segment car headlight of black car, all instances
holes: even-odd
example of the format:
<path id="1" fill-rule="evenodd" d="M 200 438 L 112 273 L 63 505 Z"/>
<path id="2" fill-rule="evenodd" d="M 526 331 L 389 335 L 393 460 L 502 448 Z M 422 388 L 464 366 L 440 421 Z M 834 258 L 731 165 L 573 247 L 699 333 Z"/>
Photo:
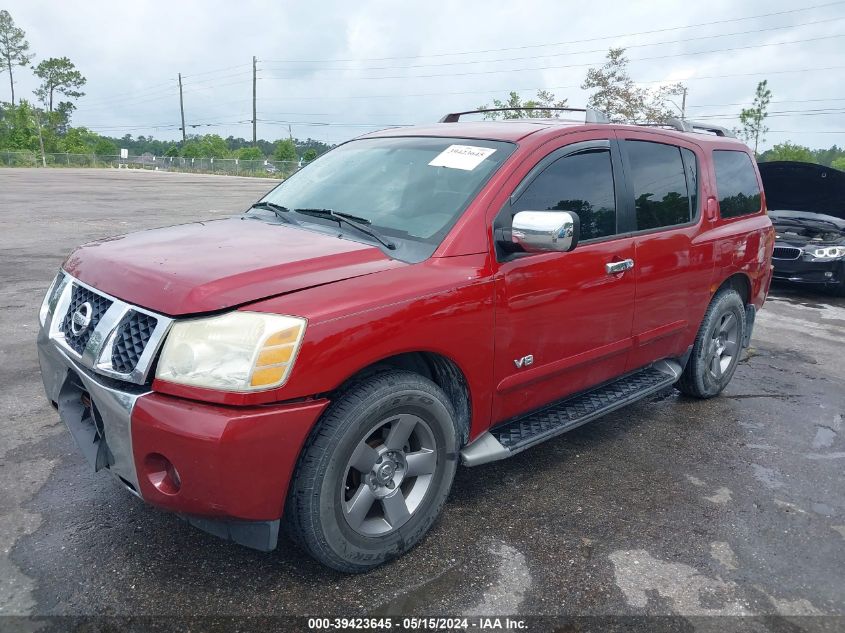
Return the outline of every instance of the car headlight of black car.
<path id="1" fill-rule="evenodd" d="M 827 246 L 825 247 L 818 247 L 813 249 L 810 252 L 813 258 L 817 260 L 831 260 L 845 257 L 845 246 Z"/>

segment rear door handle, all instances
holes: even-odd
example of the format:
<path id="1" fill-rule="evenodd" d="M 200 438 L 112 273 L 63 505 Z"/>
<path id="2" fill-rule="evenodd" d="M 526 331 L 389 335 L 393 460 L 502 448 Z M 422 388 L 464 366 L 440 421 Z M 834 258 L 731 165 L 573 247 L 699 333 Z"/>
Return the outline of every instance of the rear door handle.
<path id="1" fill-rule="evenodd" d="M 607 274 L 618 274 L 634 268 L 634 261 L 631 259 L 627 259 L 615 262 L 607 263 L 606 266 L 606 270 Z"/>

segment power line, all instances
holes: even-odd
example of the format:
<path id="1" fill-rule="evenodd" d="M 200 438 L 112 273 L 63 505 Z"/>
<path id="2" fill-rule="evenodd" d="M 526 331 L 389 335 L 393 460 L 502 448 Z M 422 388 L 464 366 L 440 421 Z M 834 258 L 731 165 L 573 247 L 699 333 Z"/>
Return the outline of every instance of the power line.
<path id="1" fill-rule="evenodd" d="M 845 101 L 845 98 L 818 98 L 814 99 L 788 100 L 773 100 L 769 103 L 806 103 L 830 101 Z M 747 101 L 745 102 L 722 104 L 692 105 L 686 107 L 690 108 L 722 107 L 739 106 L 745 106 L 753 104 Z"/>
<path id="2" fill-rule="evenodd" d="M 183 78 L 187 78 L 204 75 L 220 72 L 223 72 L 237 68 L 249 67 L 251 65 L 249 63 L 240 64 L 221 68 L 183 75 Z"/>
<path id="3" fill-rule="evenodd" d="M 324 101 L 331 100 L 364 99 L 370 100 L 379 99 L 396 99 L 435 96 L 439 97 L 448 96 L 491 95 L 507 90 L 503 88 L 466 91 L 456 91 L 412 93 L 329 96 L 285 96 L 286 100 L 297 100 L 301 101 L 316 100 Z M 785 74 L 825 72 L 845 69 L 845 65 L 834 66 L 778 70 L 767 70 L 748 73 L 740 73 L 713 75 L 707 75 L 685 78 L 684 82 L 704 80 L 775 75 Z M 559 90 L 564 89 L 579 88 L 579 85 L 568 85 L 564 86 L 548 86 L 541 88 L 518 88 L 514 91 L 519 93 L 534 92 L 541 89 Z M 286 112 L 280 114 L 296 116 L 334 116 L 330 113 L 300 112 Z M 747 103 L 736 103 L 732 104 L 702 105 L 687 105 L 688 108 L 720 107 L 724 106 L 747 105 Z M 133 105 L 146 103 L 166 98 L 172 98 L 172 91 L 163 96 L 134 102 Z M 791 100 L 796 103 L 820 101 L 845 100 L 836 98 L 820 99 Z M 639 81 L 636 83 L 643 84 L 666 83 L 666 79 Z M 234 103 L 246 103 L 251 99 L 243 99 L 216 104 L 223 105 Z M 86 106 L 82 112 L 96 111 L 105 108 L 90 108 Z"/>
<path id="4" fill-rule="evenodd" d="M 770 130 L 766 133 L 774 133 L 797 134 L 845 134 L 845 130 L 805 130 Z"/>
<path id="5" fill-rule="evenodd" d="M 92 105 L 97 106 L 104 104 L 120 101 L 130 101 L 138 97 L 156 94 L 168 95 L 172 96 L 174 88 L 176 84 L 176 79 L 167 82 L 167 88 L 156 88 L 134 93 L 128 93 L 110 97 L 101 97 L 90 101 L 87 97 L 83 97 L 84 103 L 88 106 Z"/>
<path id="6" fill-rule="evenodd" d="M 421 93 L 406 93 L 363 95 L 286 96 L 285 100 L 321 100 L 319 101 L 354 99 L 398 99 L 410 97 L 441 96 L 488 95 L 510 91 L 512 88 L 500 88 L 495 89 L 489 89 L 466 91 L 429 92 Z M 771 70 L 743 73 L 712 75 L 684 78 L 683 82 L 714 79 L 746 77 L 756 77 L 766 75 L 819 72 L 845 69 L 845 65 L 821 67 L 781 70 Z M 518 88 L 513 91 L 520 93 L 541 90 L 552 90 L 580 88 L 580 83 L 562 86 L 550 86 L 530 88 Z M 638 84 L 670 83 L 667 79 L 637 81 Z"/>
<path id="7" fill-rule="evenodd" d="M 701 27 L 790 14 L 845 4 L 845 0 L 817 5 L 750 16 L 658 29 L 576 40 L 570 40 L 553 43 L 526 45 L 520 46 L 457 52 L 446 52 L 424 55 L 417 55 L 365 58 L 326 58 L 314 60 L 292 59 L 264 60 L 268 62 L 295 63 L 350 62 L 359 61 L 383 61 L 401 59 L 414 59 L 466 55 L 517 50 L 522 50 L 614 39 L 682 30 Z"/>
<path id="8" fill-rule="evenodd" d="M 86 106 L 86 111 L 94 111 L 112 108 L 119 105 L 133 105 L 153 102 L 165 99 L 169 99 L 173 97 L 173 91 L 169 91 L 165 93 L 145 99 L 135 100 L 123 97 L 117 98 L 114 102 L 102 103 L 90 108 Z M 229 82 L 192 90 L 185 88 L 184 94 L 196 94 L 201 93 L 207 90 L 213 90 L 219 88 L 246 83 L 252 81 L 251 77 L 242 81 Z"/>
<path id="9" fill-rule="evenodd" d="M 295 125 L 311 127 L 359 127 L 372 128 L 409 127 L 417 124 L 406 123 L 364 122 L 314 121 L 268 118 L 258 118 L 257 121 L 268 125 Z M 817 108 L 813 109 L 806 109 L 776 110 L 769 112 L 769 117 L 786 116 L 804 116 L 833 115 L 845 113 L 845 108 Z M 117 125 L 109 126 L 92 126 L 88 129 L 128 129 L 179 128 L 177 124 L 165 123 L 161 124 L 121 126 Z M 209 121 L 187 125 L 191 128 L 252 124 L 251 118 L 237 121 Z M 739 113 L 706 114 L 696 115 L 696 118 L 737 118 Z"/>
<path id="10" fill-rule="evenodd" d="M 137 100 L 137 96 L 144 96 L 142 92 L 131 95 L 123 95 L 119 97 L 108 99 L 101 99 L 99 105 L 95 102 L 86 104 L 86 110 L 94 110 L 107 108 L 119 104 L 138 104 L 156 101 L 167 98 L 172 94 L 170 90 L 159 88 L 148 93 L 149 99 Z M 630 60 L 634 62 L 685 56 L 707 54 L 772 46 L 777 46 L 842 37 L 841 33 L 836 35 L 789 41 L 712 50 L 706 51 L 696 51 L 656 57 L 639 58 Z M 243 77 L 242 73 L 235 73 L 227 75 L 213 77 L 193 82 L 183 82 L 186 87 L 185 92 L 201 92 L 210 88 L 214 89 L 244 83 L 251 79 L 220 84 L 219 80 L 234 77 Z M 457 73 L 422 75 L 408 75 L 407 78 L 424 78 L 444 76 L 462 76 L 478 74 L 489 74 L 507 72 L 516 72 L 528 70 L 557 69 L 564 68 L 593 66 L 599 63 L 584 63 L 556 66 L 544 66 L 533 68 L 525 68 Z M 401 76 L 388 76 L 384 77 L 356 77 L 353 79 L 401 79 L 407 77 Z M 205 87 L 201 89 L 189 89 L 190 87 L 210 82 L 215 82 L 213 86 Z M 653 46 L 679 42 L 677 41 L 638 45 L 639 46 Z M 245 66 L 241 64 L 220 69 L 220 71 Z M 208 74 L 219 71 L 206 71 L 193 75 Z M 466 92 L 465 94 L 482 94 L 483 91 Z M 351 69 L 331 69 L 333 70 L 346 71 Z M 462 94 L 460 93 L 438 93 L 442 94 Z M 580 51 L 584 52 L 600 52 L 598 51 Z M 487 60 L 491 61 L 507 61 L 505 60 Z M 831 4 L 843 4 L 845 0 L 843 2 Z M 352 96 L 347 98 L 361 98 Z M 275 75 L 271 78 L 280 78 Z M 475 62 L 462 62 L 466 63 L 477 63 Z M 401 96 L 412 96 L 410 95 L 397 95 Z M 843 18 L 832 18 L 837 20 Z"/>
<path id="11" fill-rule="evenodd" d="M 122 126 L 118 125 L 96 126 L 85 126 L 92 131 L 125 131 L 155 129 L 181 130 L 179 124 L 167 123 L 159 124 Z M 209 127 L 221 127 L 247 125 L 251 124 L 251 120 L 242 120 L 240 121 L 224 121 L 196 123 L 187 125 L 188 130 Z"/>
<path id="12" fill-rule="evenodd" d="M 314 77 L 310 80 L 336 81 L 353 79 L 357 80 L 414 79 L 445 77 L 455 77 L 531 71 L 586 67 L 602 65 L 604 61 L 573 64 L 502 69 L 463 72 L 459 73 L 438 73 L 423 75 L 392 75 L 369 77 Z M 833 35 L 787 41 L 708 50 L 678 53 L 657 56 L 629 59 L 630 62 L 636 62 L 662 60 L 670 58 L 681 57 L 747 50 L 776 46 L 781 46 L 818 41 L 843 38 L 845 34 L 841 33 Z M 279 77 L 271 74 L 271 78 L 282 79 L 290 79 L 290 77 Z M 351 69 L 330 69 L 346 71 Z"/>
<path id="13" fill-rule="evenodd" d="M 790 14 L 845 4 L 845 0 L 775 12 L 667 28 L 576 40 L 571 40 L 553 43 L 491 49 L 422 55 L 348 59 L 294 60 L 266 60 L 276 63 L 313 63 L 343 61 L 379 61 L 401 59 L 416 59 L 464 55 L 515 50 L 522 50 L 596 41 L 684 30 L 708 26 Z M 174 86 L 174 80 L 148 86 L 140 91 L 114 98 L 109 97 L 93 100 L 86 100 L 86 108 L 99 104 L 109 104 L 132 101 L 138 97 L 160 94 L 162 98 L 166 98 L 168 94 L 161 94 L 164 89 L 169 93 Z M 229 66 L 183 75 L 183 79 L 223 72 L 239 68 L 247 68 L 249 63 Z M 224 77 L 216 77 L 196 82 L 185 82 L 185 86 L 211 81 L 217 81 Z M 656 45 L 661 43 L 631 45 L 627 48 Z M 719 37 L 727 35 L 706 36 L 709 37 Z M 483 63 L 482 61 L 462 63 Z M 776 29 L 789 27 L 772 27 Z M 741 33 L 729 34 L 736 35 Z"/>
<path id="14" fill-rule="evenodd" d="M 300 121 L 282 120 L 262 119 L 258 119 L 260 122 L 271 125 L 294 125 L 316 127 L 382 127 L 386 128 L 399 127 L 411 127 L 417 124 L 407 123 L 402 124 L 390 123 L 352 123 L 330 122 Z"/>
<path id="15" fill-rule="evenodd" d="M 186 85 L 191 86 L 195 86 L 208 83 L 230 78 L 235 77 L 242 77 L 246 76 L 251 77 L 252 73 L 250 69 L 247 71 L 243 71 L 236 73 L 226 74 L 228 75 L 217 76 L 209 78 L 191 82 L 187 82 Z"/>
<path id="16" fill-rule="evenodd" d="M 99 108 L 108 107 L 120 103 L 143 102 L 153 101 L 171 97 L 176 86 L 175 80 L 167 83 L 168 88 L 160 88 L 112 97 L 98 99 L 92 102 L 85 100 L 86 107 L 94 106 L 94 108 Z M 236 73 L 192 82 L 183 82 L 183 85 L 188 88 L 233 77 L 242 77 L 244 73 Z M 186 89 L 185 92 L 200 92 L 209 88 L 204 86 L 201 90 L 190 90 Z M 137 101 L 138 97 L 145 97 L 146 95 L 153 98 L 142 101 Z M 217 85 L 211 87 L 216 89 Z M 183 80 L 187 76 L 183 75 Z"/>
<path id="17" fill-rule="evenodd" d="M 845 110 L 835 110 L 837 111 L 819 112 L 804 112 L 798 111 L 791 113 L 768 113 L 766 118 L 777 118 L 827 116 L 845 116 Z M 738 119 L 741 113 L 732 113 L 728 114 L 711 114 L 695 115 L 695 119 Z"/>
<path id="18" fill-rule="evenodd" d="M 150 94 L 158 93 L 164 90 L 171 91 L 176 80 L 169 80 L 166 82 L 161 82 L 147 86 L 137 91 L 125 94 L 117 98 L 111 97 L 96 99 L 90 102 L 86 99 L 87 103 L 92 104 L 102 102 L 111 102 L 115 100 L 130 100 L 138 96 L 143 96 Z M 182 74 L 183 80 L 194 77 L 221 72 L 250 65 L 248 64 L 240 64 L 238 65 L 230 66 L 189 74 Z M 209 80 L 201 80 L 193 82 L 184 82 L 184 86 L 199 84 Z M 217 78 L 211 79 L 216 80 Z"/>
<path id="19" fill-rule="evenodd" d="M 137 123 L 115 124 L 109 127 L 121 128 L 138 127 L 158 127 L 173 126 L 179 128 L 178 124 L 168 123 L 142 125 L 138 125 Z M 274 116 L 337 116 L 337 113 L 314 113 L 292 112 L 275 112 Z M 89 129 L 99 129 L 101 126 L 95 125 L 93 126 L 84 126 Z M 244 121 L 251 123 L 251 118 L 249 118 L 245 114 Z M 257 119 L 260 123 L 264 119 Z M 213 113 L 207 116 L 214 117 Z M 203 119 L 204 117 L 200 115 L 199 119 Z M 189 123 L 188 128 L 193 127 Z M 242 122 L 240 119 L 238 123 Z"/>
<path id="20" fill-rule="evenodd" d="M 368 70 L 404 69 L 493 63 L 513 61 L 536 60 L 537 55 L 521 57 L 509 57 L 492 59 L 459 61 L 431 64 L 425 64 L 398 66 L 382 66 L 339 68 L 321 68 L 317 67 L 285 68 L 281 70 L 289 71 L 307 71 L 311 70 L 344 71 L 352 70 L 359 71 Z M 797 24 L 793 24 L 756 29 L 731 33 L 726 33 L 657 42 L 627 45 L 625 49 L 649 47 L 736 36 L 753 34 L 771 31 L 790 29 L 819 24 L 827 24 L 833 21 L 844 20 L 845 16 L 841 16 Z M 605 52 L 606 48 L 597 49 L 570 51 L 541 55 L 540 58 L 548 58 L 584 54 L 588 54 Z"/>

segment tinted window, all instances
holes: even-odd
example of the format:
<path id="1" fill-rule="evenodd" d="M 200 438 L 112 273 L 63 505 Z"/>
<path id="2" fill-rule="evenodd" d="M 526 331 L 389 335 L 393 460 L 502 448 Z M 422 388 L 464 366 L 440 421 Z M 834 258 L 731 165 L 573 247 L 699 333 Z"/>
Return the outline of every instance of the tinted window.
<path id="1" fill-rule="evenodd" d="M 761 195 L 751 159 L 745 152 L 725 150 L 718 150 L 713 152 L 720 211 L 722 217 L 733 217 L 757 213 L 761 207 Z"/>
<path id="2" fill-rule="evenodd" d="M 634 191 L 636 214 L 637 230 L 651 229 L 687 223 L 691 220 L 690 201 L 687 189 L 687 176 L 679 147 L 651 142 L 625 141 L 630 166 L 631 178 Z"/>
<path id="3" fill-rule="evenodd" d="M 616 234 L 616 208 L 610 151 L 604 149 L 587 151 L 562 158 L 553 163 L 534 179 L 512 207 L 512 213 L 524 210 L 556 210 L 576 212 L 580 217 L 581 241 Z"/>

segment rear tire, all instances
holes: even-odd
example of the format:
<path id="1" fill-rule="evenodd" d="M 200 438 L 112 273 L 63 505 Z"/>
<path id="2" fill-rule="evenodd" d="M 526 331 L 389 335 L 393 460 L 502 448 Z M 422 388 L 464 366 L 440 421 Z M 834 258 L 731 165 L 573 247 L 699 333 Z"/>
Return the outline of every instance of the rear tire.
<path id="1" fill-rule="evenodd" d="M 333 403 L 312 433 L 299 460 L 286 504 L 285 523 L 290 535 L 318 561 L 339 571 L 353 573 L 364 572 L 406 552 L 419 542 L 438 516 L 449 492 L 456 470 L 459 440 L 453 407 L 444 392 L 430 380 L 408 371 L 390 370 L 367 378 L 348 389 Z"/>
<path id="2" fill-rule="evenodd" d="M 691 355 L 680 379 L 676 384 L 676 388 L 686 395 L 704 399 L 716 396 L 727 386 L 733 376 L 742 351 L 742 343 L 746 329 L 746 316 L 744 302 L 735 290 L 728 288 L 719 291 L 713 298 L 705 314 L 694 343 Z"/>

